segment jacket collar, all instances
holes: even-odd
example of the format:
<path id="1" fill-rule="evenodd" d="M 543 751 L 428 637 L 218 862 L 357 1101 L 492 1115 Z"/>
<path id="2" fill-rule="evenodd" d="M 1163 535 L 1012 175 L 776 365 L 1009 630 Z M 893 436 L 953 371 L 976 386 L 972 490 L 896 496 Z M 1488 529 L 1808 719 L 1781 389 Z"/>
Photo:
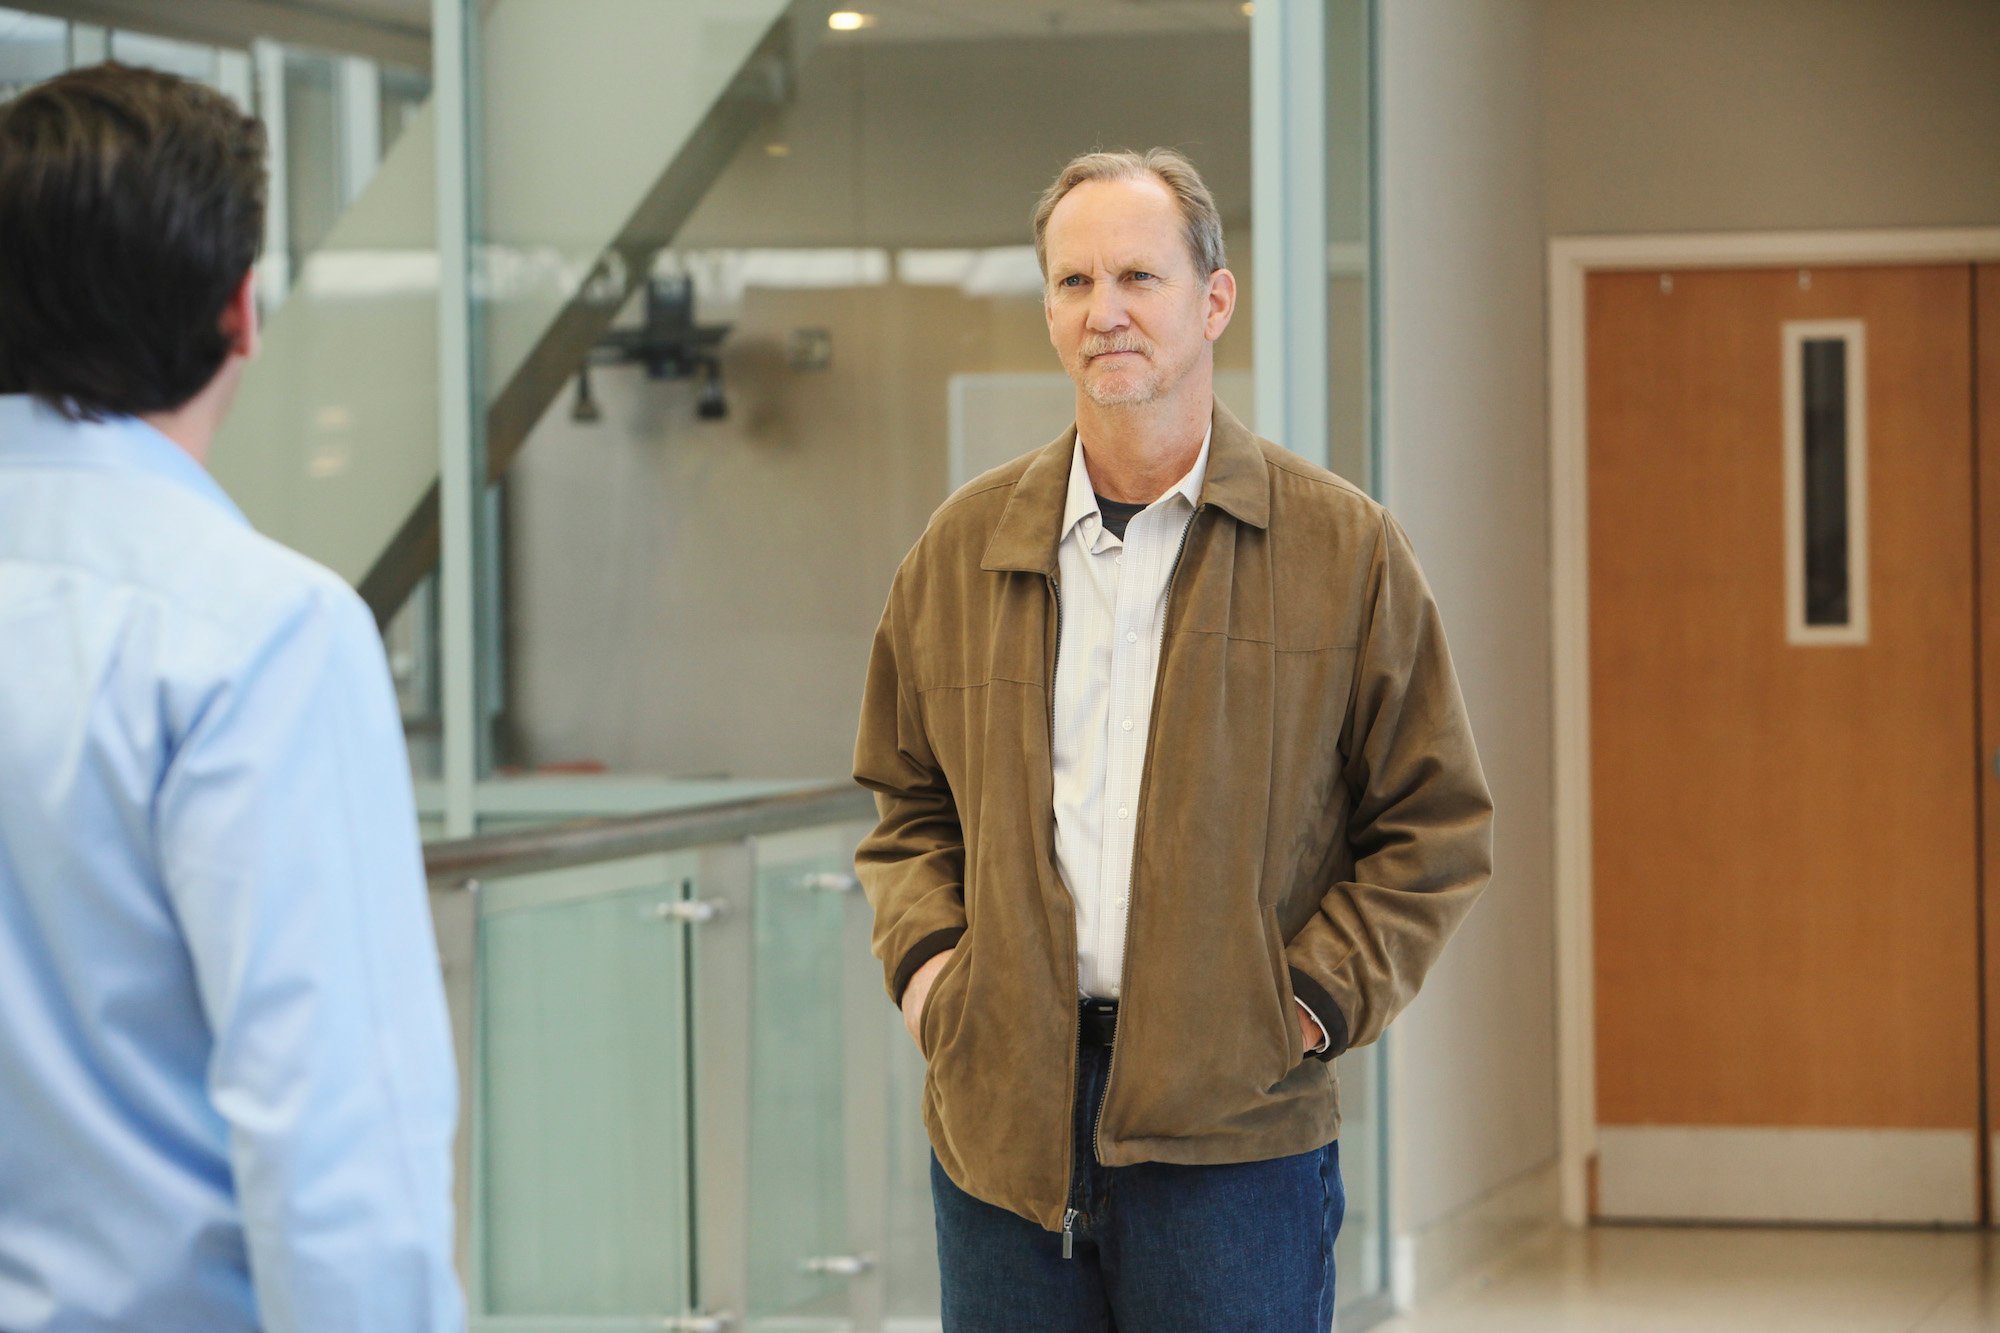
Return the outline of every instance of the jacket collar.
<path id="1" fill-rule="evenodd" d="M 1037 452 L 1017 481 L 990 538 L 980 566 L 983 570 L 1055 573 L 1062 518 L 1068 493 L 1077 433 L 1074 424 L 1064 434 Z M 1201 505 L 1221 508 L 1241 522 L 1260 529 L 1268 526 L 1270 505 L 1268 466 L 1256 436 L 1217 400 L 1213 404 L 1210 449 L 1201 496 Z"/>

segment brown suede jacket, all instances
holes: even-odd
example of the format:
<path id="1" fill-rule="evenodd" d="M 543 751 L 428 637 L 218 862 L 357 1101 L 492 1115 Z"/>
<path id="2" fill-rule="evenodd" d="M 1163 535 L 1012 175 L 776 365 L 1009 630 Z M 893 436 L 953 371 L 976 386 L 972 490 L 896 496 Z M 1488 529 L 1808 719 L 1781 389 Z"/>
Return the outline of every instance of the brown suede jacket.
<path id="1" fill-rule="evenodd" d="M 1255 436 L 1218 404 L 1204 488 L 1170 586 L 1136 840 L 1117 1040 L 1096 1134 L 1102 1162 L 1238 1163 L 1306 1152 L 1333 1140 L 1340 1126 L 1332 1055 L 1375 1039 L 1409 1000 L 1490 875 L 1491 807 L 1435 605 L 1404 534 L 1382 507 L 1343 480 Z M 951 947 L 921 1016 L 927 1130 L 942 1166 L 965 1191 L 1057 1230 L 1068 1193 L 1079 1020 L 1074 908 L 1054 855 L 1051 725 L 1060 607 L 1057 546 L 1075 432 L 969 483 L 941 506 L 897 573 L 872 651 L 857 747 L 856 779 L 877 793 L 881 821 L 856 854 L 893 1000 L 924 961 Z M 1304 1059 L 1294 997 L 1318 1014 L 1332 1040 L 1324 1058 Z"/>

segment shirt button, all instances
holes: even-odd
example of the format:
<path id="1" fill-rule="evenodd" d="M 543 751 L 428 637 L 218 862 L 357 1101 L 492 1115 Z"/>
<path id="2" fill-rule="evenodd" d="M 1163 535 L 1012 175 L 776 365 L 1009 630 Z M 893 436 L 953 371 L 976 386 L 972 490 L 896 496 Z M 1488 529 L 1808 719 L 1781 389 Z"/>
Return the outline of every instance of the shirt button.
<path id="1" fill-rule="evenodd" d="M 1129 808 L 1125 807 L 1120 807 L 1118 811 L 1118 817 L 1124 819 L 1129 817 Z"/>
<path id="2" fill-rule="evenodd" d="M 1134 721 L 1128 717 L 1122 722 L 1122 726 L 1125 731 L 1131 731 L 1134 727 Z"/>
<path id="3" fill-rule="evenodd" d="M 1135 643 L 1139 640 L 1136 632 L 1128 631 L 1126 638 L 1127 643 Z"/>
<path id="4" fill-rule="evenodd" d="M 1114 563 L 1117 565 L 1122 566 L 1123 562 L 1123 557 L 1121 553 L 1120 555 L 1116 556 Z"/>
<path id="5" fill-rule="evenodd" d="M 1120 997 L 1120 987 L 1114 986 L 1111 989 L 1111 998 L 1116 999 Z"/>

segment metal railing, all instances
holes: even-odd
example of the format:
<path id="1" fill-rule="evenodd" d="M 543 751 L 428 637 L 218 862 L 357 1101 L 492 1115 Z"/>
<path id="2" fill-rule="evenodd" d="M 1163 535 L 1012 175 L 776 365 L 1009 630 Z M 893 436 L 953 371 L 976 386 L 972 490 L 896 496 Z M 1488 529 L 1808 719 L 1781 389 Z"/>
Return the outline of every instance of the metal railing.
<path id="1" fill-rule="evenodd" d="M 629 816 L 572 820 L 535 828 L 430 843 L 425 846 L 425 869 L 433 890 L 466 888 L 482 877 L 542 872 L 634 856 L 668 852 L 828 824 L 874 819 L 873 796 L 851 783 L 828 783 L 792 791 Z"/>

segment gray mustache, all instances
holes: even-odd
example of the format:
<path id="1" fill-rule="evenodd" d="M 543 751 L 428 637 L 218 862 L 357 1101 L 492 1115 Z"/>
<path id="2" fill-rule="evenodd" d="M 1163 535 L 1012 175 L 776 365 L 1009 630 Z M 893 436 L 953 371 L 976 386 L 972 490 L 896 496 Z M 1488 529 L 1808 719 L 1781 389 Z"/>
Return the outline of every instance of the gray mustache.
<path id="1" fill-rule="evenodd" d="M 1134 352 L 1149 355 L 1152 349 L 1144 340 L 1127 337 L 1087 341 L 1081 346 L 1082 355 L 1087 358 L 1114 352 Z"/>

